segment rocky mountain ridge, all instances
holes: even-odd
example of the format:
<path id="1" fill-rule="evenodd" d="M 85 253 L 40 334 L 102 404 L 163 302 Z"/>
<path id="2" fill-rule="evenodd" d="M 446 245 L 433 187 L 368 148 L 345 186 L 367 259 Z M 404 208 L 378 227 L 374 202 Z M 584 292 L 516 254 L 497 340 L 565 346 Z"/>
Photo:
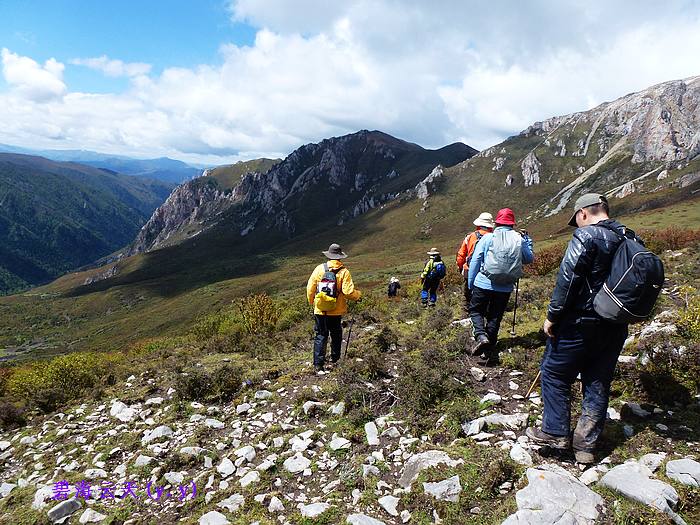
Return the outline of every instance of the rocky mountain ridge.
<path id="1" fill-rule="evenodd" d="M 289 238 L 323 220 L 339 225 L 394 198 L 423 179 L 439 164 L 452 165 L 462 161 L 477 151 L 460 143 L 432 151 L 376 131 L 364 131 L 302 146 L 267 171 L 252 171 L 245 173 L 231 189 L 223 189 L 205 173 L 199 178 L 180 185 L 154 214 L 123 255 L 128 256 L 162 247 L 171 239 L 181 236 L 190 237 L 227 220 L 226 228 L 235 229 L 242 238 L 257 229 L 278 231 Z"/>

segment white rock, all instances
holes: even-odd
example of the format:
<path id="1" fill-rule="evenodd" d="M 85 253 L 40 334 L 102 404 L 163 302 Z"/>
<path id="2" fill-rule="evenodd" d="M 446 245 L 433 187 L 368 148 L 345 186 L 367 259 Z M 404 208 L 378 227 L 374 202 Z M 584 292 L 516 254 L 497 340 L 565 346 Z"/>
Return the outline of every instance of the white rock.
<path id="1" fill-rule="evenodd" d="M 129 422 L 133 420 L 136 414 L 135 410 L 129 407 L 124 403 L 120 401 L 115 401 L 112 405 L 110 411 L 110 416 L 115 418 L 123 422 Z"/>
<path id="2" fill-rule="evenodd" d="M 236 407 L 236 411 L 237 415 L 245 414 L 246 413 L 250 411 L 252 407 L 249 403 L 245 403 L 241 404 Z"/>
<path id="3" fill-rule="evenodd" d="M 396 517 L 400 515 L 397 508 L 400 501 L 399 497 L 388 495 L 382 497 L 378 499 L 378 504 L 390 515 Z"/>
<path id="4" fill-rule="evenodd" d="M 342 400 L 331 407 L 331 411 L 333 415 L 340 416 L 344 414 L 345 412 L 345 404 Z"/>
<path id="5" fill-rule="evenodd" d="M 271 513 L 277 513 L 284 512 L 285 508 L 283 503 L 280 499 L 273 495 L 268 506 L 268 511 Z"/>
<path id="6" fill-rule="evenodd" d="M 439 500 L 445 501 L 456 502 L 459 500 L 459 494 L 461 493 L 462 489 L 459 476 L 455 475 L 445 480 L 436 483 L 424 482 L 423 485 L 424 492 Z"/>
<path id="7" fill-rule="evenodd" d="M 314 503 L 306 505 L 302 503 L 298 503 L 297 507 L 300 511 L 302 517 L 311 518 L 315 518 L 319 516 L 325 512 L 330 508 L 330 505 L 326 503 Z"/>
<path id="8" fill-rule="evenodd" d="M 352 514 L 347 517 L 346 522 L 347 525 L 385 525 L 385 523 L 376 519 L 370 517 L 366 515 L 357 513 L 359 514 Z"/>
<path id="9" fill-rule="evenodd" d="M 257 400 L 265 400 L 269 399 L 273 396 L 272 392 L 265 390 L 260 390 L 255 392 L 254 397 Z"/>
<path id="10" fill-rule="evenodd" d="M 608 407 L 607 412 L 607 417 L 611 420 L 620 420 L 621 416 L 619 412 L 614 408 L 612 407 Z"/>
<path id="11" fill-rule="evenodd" d="M 139 455 L 135 461 L 133 466 L 140 467 L 145 466 L 154 461 L 154 458 L 149 456 L 143 455 Z"/>
<path id="12" fill-rule="evenodd" d="M 519 389 L 519 385 L 513 381 L 509 381 L 509 389 L 514 391 Z"/>
<path id="13" fill-rule="evenodd" d="M 245 503 L 245 499 L 242 495 L 238 494 L 234 494 L 216 504 L 218 508 L 222 508 L 226 510 L 231 513 L 237 512 Z"/>
<path id="14" fill-rule="evenodd" d="M 205 514 L 199 518 L 198 523 L 200 525 L 229 525 L 230 523 L 225 515 L 217 511 L 210 511 Z"/>
<path id="15" fill-rule="evenodd" d="M 302 405 L 303 412 L 308 415 L 308 414 L 312 413 L 319 407 L 323 406 L 325 404 L 321 402 L 307 401 Z"/>
<path id="16" fill-rule="evenodd" d="M 249 462 L 253 461 L 257 454 L 255 448 L 249 445 L 241 448 L 235 451 L 235 455 L 240 458 L 245 458 Z"/>
<path id="17" fill-rule="evenodd" d="M 205 425 L 210 428 L 216 429 L 220 429 L 225 427 L 224 423 L 218 420 L 213 418 L 210 418 L 205 420 Z"/>
<path id="18" fill-rule="evenodd" d="M 107 518 L 107 516 L 96 511 L 88 508 L 81 515 L 79 519 L 79 523 L 83 524 L 90 523 L 96 523 L 101 521 Z"/>
<path id="19" fill-rule="evenodd" d="M 19 443 L 22 445 L 31 445 L 37 442 L 37 438 L 36 438 L 32 436 L 25 436 L 20 439 Z"/>
<path id="20" fill-rule="evenodd" d="M 406 463 L 401 477 L 398 482 L 401 487 L 408 489 L 418 476 L 422 470 L 444 464 L 451 468 L 463 463 L 463 460 L 452 460 L 446 452 L 435 450 L 430 450 L 411 456 Z"/>
<path id="21" fill-rule="evenodd" d="M 487 403 L 500 404 L 502 401 L 502 397 L 499 395 L 495 393 L 489 392 L 481 399 L 481 403 Z"/>
<path id="22" fill-rule="evenodd" d="M 295 474 L 301 472 L 310 467 L 311 461 L 300 453 L 293 456 L 288 458 L 284 461 L 283 466 L 289 473 Z"/>
<path id="23" fill-rule="evenodd" d="M 162 425 L 158 427 L 151 431 L 146 430 L 142 439 L 142 443 L 148 443 L 155 440 L 160 439 L 164 437 L 168 437 L 173 435 L 173 431 L 167 425 Z"/>
<path id="24" fill-rule="evenodd" d="M 180 453 L 184 455 L 189 455 L 197 457 L 198 456 L 203 452 L 205 451 L 205 449 L 198 447 L 184 447 L 180 449 Z"/>
<path id="25" fill-rule="evenodd" d="M 513 461 L 522 465 L 529 466 L 533 466 L 533 461 L 531 456 L 527 450 L 523 446 L 519 444 L 515 444 L 510 451 L 510 456 Z"/>
<path id="26" fill-rule="evenodd" d="M 160 397 L 152 397 L 154 398 L 150 398 L 145 401 L 145 405 L 159 405 L 163 403 L 164 402 L 164 398 Z"/>
<path id="27" fill-rule="evenodd" d="M 666 453 L 649 453 L 644 455 L 639 459 L 639 463 L 645 466 L 654 472 L 661 466 L 666 457 Z"/>
<path id="28" fill-rule="evenodd" d="M 228 477 L 234 473 L 236 469 L 232 461 L 228 458 L 224 458 L 221 462 L 217 467 L 217 472 L 224 478 Z"/>
<path id="29" fill-rule="evenodd" d="M 0 498 L 3 498 L 10 494 L 10 493 L 13 489 L 17 487 L 17 484 L 7 483 L 4 482 L 0 484 Z"/>
<path id="30" fill-rule="evenodd" d="M 364 429 L 366 434 L 367 441 L 370 446 L 378 446 L 380 443 L 377 426 L 374 422 L 369 422 L 364 425 Z"/>
<path id="31" fill-rule="evenodd" d="M 329 445 L 330 449 L 334 451 L 342 449 L 349 449 L 351 445 L 351 442 L 345 438 L 339 437 L 335 437 L 337 438 L 332 439 Z"/>
<path id="32" fill-rule="evenodd" d="M 507 518 L 502 525 L 542 525 L 547 524 L 592 525 L 598 521 L 604 506 L 603 498 L 591 490 L 565 470 L 557 465 L 550 464 L 528 469 L 526 473 L 529 485 L 515 493 L 518 511 Z"/>
<path id="33" fill-rule="evenodd" d="M 652 473 L 650 468 L 633 461 L 614 467 L 600 479 L 599 485 L 612 489 L 635 501 L 654 507 L 667 515 L 678 524 L 686 523 L 672 510 L 678 502 L 679 496 L 673 487 L 659 480 L 651 478 Z"/>
<path id="34" fill-rule="evenodd" d="M 166 481 L 172 485 L 177 485 L 181 484 L 184 480 L 184 476 L 182 473 L 178 472 L 169 472 L 163 475 Z"/>
<path id="35" fill-rule="evenodd" d="M 105 479 L 108 475 L 106 471 L 102 469 L 87 469 L 84 473 L 85 478 L 90 480 L 97 479 Z"/>
<path id="36" fill-rule="evenodd" d="M 33 500 L 32 509 L 38 510 L 44 508 L 54 495 L 52 486 L 43 486 L 38 489 L 35 493 Z"/>
<path id="37" fill-rule="evenodd" d="M 700 487 L 700 463 L 694 460 L 688 458 L 669 461 L 666 465 L 666 474 L 669 478 L 677 481 L 685 485 L 696 487 Z"/>
<path id="38" fill-rule="evenodd" d="M 253 483 L 257 483 L 260 479 L 260 474 L 257 470 L 253 470 L 244 475 L 240 480 L 240 485 L 244 488 L 248 486 Z"/>
<path id="39" fill-rule="evenodd" d="M 588 486 L 592 484 L 597 482 L 600 478 L 601 474 L 596 467 L 592 467 L 583 472 L 579 478 L 579 479 L 584 485 Z"/>
<path id="40" fill-rule="evenodd" d="M 9 448 L 11 446 L 11 442 L 9 441 L 0 441 L 0 452 L 2 452 Z"/>

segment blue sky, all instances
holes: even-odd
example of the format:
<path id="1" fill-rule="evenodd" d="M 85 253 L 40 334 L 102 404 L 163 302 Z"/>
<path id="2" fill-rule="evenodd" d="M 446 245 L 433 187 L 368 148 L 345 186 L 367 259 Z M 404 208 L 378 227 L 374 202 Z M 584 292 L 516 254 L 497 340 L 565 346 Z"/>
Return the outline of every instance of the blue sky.
<path id="1" fill-rule="evenodd" d="M 53 0 L 1 0 L 0 5 L 0 45 L 41 62 L 53 57 L 64 62 L 76 57 L 88 57 L 105 55 L 118 58 L 126 62 L 145 62 L 153 65 L 153 72 L 157 74 L 167 67 L 190 67 L 205 63 L 215 64 L 219 62 L 218 49 L 222 42 L 230 42 L 240 45 L 250 45 L 254 41 L 255 29 L 248 24 L 232 21 L 227 5 L 223 0 L 121 0 L 117 1 Z M 70 87 L 82 91 L 107 92 L 126 88 L 127 82 L 123 79 L 108 78 L 84 67 L 66 67 L 65 78 Z"/>
<path id="2" fill-rule="evenodd" d="M 0 0 L 0 143 L 46 149 L 85 149 L 144 158 L 162 156 L 211 165 L 265 156 L 284 156 L 303 144 L 364 129 L 377 129 L 433 149 L 459 140 L 479 149 L 490 147 L 541 119 L 583 110 L 663 81 L 700 75 L 700 0 L 666 0 L 661 11 L 656 0 L 549 0 L 470 2 L 459 0 L 200 0 L 196 1 Z"/>

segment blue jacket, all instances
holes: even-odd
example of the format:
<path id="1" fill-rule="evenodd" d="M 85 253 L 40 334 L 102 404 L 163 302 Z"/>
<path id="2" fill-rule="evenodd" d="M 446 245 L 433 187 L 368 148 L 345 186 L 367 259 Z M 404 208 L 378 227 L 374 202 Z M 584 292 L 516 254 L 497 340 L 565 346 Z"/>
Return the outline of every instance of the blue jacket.
<path id="1" fill-rule="evenodd" d="M 480 239 L 475 248 L 469 268 L 468 281 L 469 288 L 473 290 L 474 286 L 482 289 L 500 292 L 512 292 L 514 285 L 498 285 L 494 284 L 481 271 L 482 267 L 484 263 L 486 254 L 492 243 L 493 233 L 487 233 Z M 533 240 L 528 236 L 524 236 L 521 249 L 522 253 L 522 260 L 524 264 L 529 264 L 534 260 L 533 249 Z M 513 229 L 509 226 L 499 226 L 494 231 L 501 229 Z"/>

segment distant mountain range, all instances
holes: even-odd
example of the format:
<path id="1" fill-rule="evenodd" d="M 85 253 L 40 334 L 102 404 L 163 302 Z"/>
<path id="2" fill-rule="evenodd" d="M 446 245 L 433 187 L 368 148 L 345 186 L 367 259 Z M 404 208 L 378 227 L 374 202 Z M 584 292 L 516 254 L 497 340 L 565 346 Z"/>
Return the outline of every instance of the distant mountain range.
<path id="1" fill-rule="evenodd" d="M 130 242 L 157 206 L 161 204 L 173 188 L 171 183 L 124 175 L 101 169 L 76 163 L 56 162 L 40 157 L 9 153 L 0 153 L 0 294 L 47 282 L 68 271 L 90 263 Z"/>
<path id="2" fill-rule="evenodd" d="M 178 184 L 202 174 L 202 169 L 187 164 L 181 161 L 172 159 L 166 157 L 153 159 L 137 159 L 124 156 L 99 153 L 85 150 L 37 150 L 8 145 L 0 144 L 0 152 L 15 153 L 45 157 L 54 161 L 73 162 L 105 169 L 118 173 L 133 176 L 143 177 Z"/>

